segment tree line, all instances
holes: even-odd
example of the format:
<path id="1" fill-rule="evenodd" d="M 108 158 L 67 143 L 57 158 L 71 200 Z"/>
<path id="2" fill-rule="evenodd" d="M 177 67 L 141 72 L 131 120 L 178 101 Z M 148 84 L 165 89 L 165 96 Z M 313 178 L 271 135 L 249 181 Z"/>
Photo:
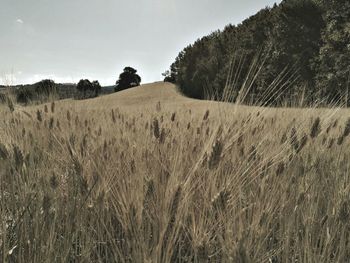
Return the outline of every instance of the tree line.
<path id="1" fill-rule="evenodd" d="M 221 31 L 216 31 L 198 40 L 181 51 L 170 68 L 164 75 L 166 81 L 176 82 L 183 93 L 188 96 L 201 99 L 210 97 L 216 99 L 227 97 L 231 102 L 240 99 L 240 91 L 244 86 L 247 90 L 245 100 L 255 104 L 281 105 L 284 101 L 296 101 L 302 105 L 325 104 L 336 102 L 350 104 L 348 93 L 350 76 L 350 0 L 283 0 L 280 4 L 264 8 L 238 25 L 228 25 Z"/>
<path id="2" fill-rule="evenodd" d="M 15 96 L 16 103 L 27 104 L 33 102 L 45 102 L 49 100 L 72 98 L 79 99 L 87 99 L 97 97 L 101 92 L 110 93 L 108 89 L 104 91 L 98 80 L 91 81 L 88 79 L 82 79 L 76 84 L 59 84 L 50 79 L 45 79 L 33 84 L 12 86 L 12 90 Z M 141 84 L 141 77 L 137 74 L 137 70 L 131 67 L 125 67 L 122 73 L 120 75 L 112 91 L 116 92 L 138 86 Z M 3 104 L 6 100 L 5 93 L 1 92 L 1 90 L 5 90 L 7 86 L 0 86 L 0 101 Z"/>

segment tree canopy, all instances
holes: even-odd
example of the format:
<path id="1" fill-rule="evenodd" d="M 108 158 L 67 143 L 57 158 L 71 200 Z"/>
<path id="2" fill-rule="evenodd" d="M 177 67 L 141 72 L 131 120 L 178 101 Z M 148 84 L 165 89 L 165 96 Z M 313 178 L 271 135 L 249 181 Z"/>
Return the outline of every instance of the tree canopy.
<path id="1" fill-rule="evenodd" d="M 183 49 L 170 67 L 170 71 L 166 77 L 174 79 L 184 94 L 196 98 L 205 98 L 210 94 L 215 94 L 215 98 L 220 98 L 226 91 L 228 81 L 232 101 L 236 100 L 242 86 L 250 84 L 247 100 L 256 104 L 266 102 L 276 105 L 285 101 L 300 100 L 303 96 L 305 105 L 317 101 L 333 102 L 335 98 L 339 100 L 348 87 L 349 81 L 350 51 L 350 2 L 346 0 L 283 0 L 280 4 L 264 8 L 238 25 L 227 25 L 223 31 L 216 31 L 200 39 Z M 279 92 L 269 92 L 272 86 L 283 86 Z"/>
<path id="2" fill-rule="evenodd" d="M 125 67 L 123 71 L 119 76 L 119 78 L 116 83 L 115 91 L 119 91 L 134 87 L 139 86 L 141 82 L 141 77 L 137 74 L 137 70 L 131 67 Z"/>
<path id="3" fill-rule="evenodd" d="M 87 79 L 81 79 L 77 85 L 77 91 L 79 92 L 78 97 L 78 98 L 83 99 L 95 97 L 97 97 L 99 93 L 101 90 L 101 86 L 97 80 L 91 82 Z"/>
<path id="4" fill-rule="evenodd" d="M 58 92 L 57 85 L 53 80 L 47 79 L 45 79 L 31 85 L 21 85 L 15 88 L 16 92 L 15 91 L 16 97 L 16 101 L 19 103 L 27 104 L 32 101 L 45 101 L 49 99 L 50 98 L 58 97 Z"/>
<path id="5" fill-rule="evenodd" d="M 35 84 L 35 88 L 34 88 L 36 93 L 38 94 L 42 94 L 48 96 L 57 92 L 56 88 L 55 83 L 54 81 L 49 79 L 45 79 Z"/>

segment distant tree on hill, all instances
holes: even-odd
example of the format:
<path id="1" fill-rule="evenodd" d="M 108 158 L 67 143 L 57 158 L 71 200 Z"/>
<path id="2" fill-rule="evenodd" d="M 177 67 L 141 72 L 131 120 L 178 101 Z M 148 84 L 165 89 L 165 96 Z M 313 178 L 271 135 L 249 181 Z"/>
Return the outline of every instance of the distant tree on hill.
<path id="1" fill-rule="evenodd" d="M 130 88 L 135 87 L 140 85 L 141 81 L 141 77 L 137 74 L 137 70 L 131 67 L 125 67 L 123 71 L 119 76 L 119 78 L 116 83 L 115 91 L 119 91 Z"/>
<path id="2" fill-rule="evenodd" d="M 78 98 L 83 99 L 91 98 L 93 97 L 97 97 L 101 89 L 101 87 L 98 81 L 95 81 L 91 82 L 87 79 L 81 79 L 77 85 L 77 89 L 80 94 L 79 94 Z"/>
<path id="3" fill-rule="evenodd" d="M 82 79 L 78 82 L 77 87 L 78 92 L 79 92 L 83 94 L 83 98 L 87 97 L 86 96 L 86 94 L 89 88 L 91 88 L 91 82 L 87 79 Z"/>
<path id="4" fill-rule="evenodd" d="M 102 88 L 100 84 L 97 80 L 96 80 L 92 82 L 92 90 L 94 91 L 95 95 L 96 98 L 99 94 Z"/>
<path id="5" fill-rule="evenodd" d="M 37 96 L 44 96 L 48 97 L 57 93 L 56 86 L 54 81 L 50 79 L 46 79 L 34 84 L 34 90 Z"/>
<path id="6" fill-rule="evenodd" d="M 164 82 L 166 82 L 175 83 L 176 81 L 176 79 L 174 75 L 170 70 L 165 71 L 164 73 L 162 73 L 163 78 L 164 76 Z"/>
<path id="7" fill-rule="evenodd" d="M 39 101 L 43 102 L 48 100 L 49 99 L 56 98 L 58 97 L 58 93 L 57 86 L 54 81 L 49 79 L 46 79 L 31 85 L 22 85 L 18 86 L 15 92 L 16 94 L 16 99 L 18 103 L 27 104 L 33 101 Z"/>

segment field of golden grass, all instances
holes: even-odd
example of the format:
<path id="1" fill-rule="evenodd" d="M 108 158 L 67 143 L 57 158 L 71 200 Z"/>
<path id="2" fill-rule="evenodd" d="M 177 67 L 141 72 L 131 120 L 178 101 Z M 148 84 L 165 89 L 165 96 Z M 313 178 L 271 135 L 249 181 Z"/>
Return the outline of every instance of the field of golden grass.
<path id="1" fill-rule="evenodd" d="M 171 84 L 153 83 L 110 95 L 82 101 L 66 100 L 26 107 L 15 105 L 14 112 L 4 105 L 0 107 L 0 262 L 347 262 L 350 257 L 350 143 L 350 111 L 343 109 L 297 109 L 252 107 L 216 102 L 194 100 L 181 96 Z"/>

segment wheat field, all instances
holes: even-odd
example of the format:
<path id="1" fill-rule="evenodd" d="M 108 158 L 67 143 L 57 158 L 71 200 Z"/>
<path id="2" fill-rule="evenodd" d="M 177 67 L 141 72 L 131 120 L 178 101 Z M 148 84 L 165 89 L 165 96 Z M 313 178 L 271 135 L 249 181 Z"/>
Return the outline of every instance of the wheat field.
<path id="1" fill-rule="evenodd" d="M 26 107 L 15 105 L 13 112 L 5 105 L 0 106 L 0 262 L 349 262 L 350 254 L 350 165 L 349 158 L 350 112 L 344 108 L 316 109 L 259 108 L 218 102 L 193 100 L 180 95 L 172 84 L 153 83 L 109 95 L 82 101 L 66 100 Z"/>

